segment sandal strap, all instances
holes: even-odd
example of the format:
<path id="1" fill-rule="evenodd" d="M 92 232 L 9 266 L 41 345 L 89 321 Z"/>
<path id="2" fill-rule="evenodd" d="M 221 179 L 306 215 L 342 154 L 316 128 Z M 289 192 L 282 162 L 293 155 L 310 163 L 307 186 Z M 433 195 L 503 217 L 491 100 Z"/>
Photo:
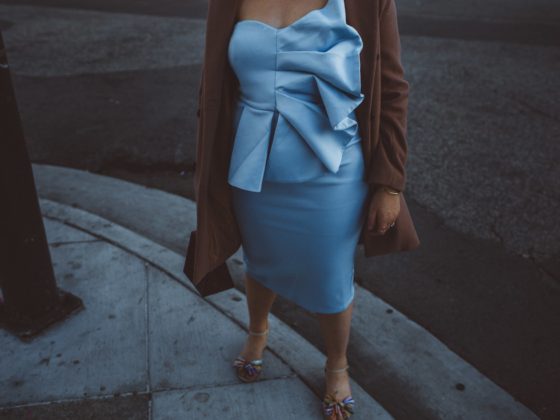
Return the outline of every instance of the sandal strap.
<path id="1" fill-rule="evenodd" d="M 244 364 L 250 364 L 248 363 L 255 365 L 261 365 L 263 364 L 263 360 L 262 358 L 258 359 L 248 360 L 241 356 L 237 356 L 235 360 L 236 362 L 238 361 L 243 363 Z"/>
<path id="2" fill-rule="evenodd" d="M 269 330 L 268 327 L 265 331 L 261 332 L 254 332 L 250 330 L 248 330 L 248 331 L 250 335 L 259 336 L 263 336 L 267 334 L 268 334 Z"/>
<path id="3" fill-rule="evenodd" d="M 349 369 L 349 365 L 344 366 L 346 367 L 340 368 L 335 369 L 327 368 L 326 363 L 324 369 L 327 372 L 338 373 L 336 372 L 341 372 L 345 371 Z"/>

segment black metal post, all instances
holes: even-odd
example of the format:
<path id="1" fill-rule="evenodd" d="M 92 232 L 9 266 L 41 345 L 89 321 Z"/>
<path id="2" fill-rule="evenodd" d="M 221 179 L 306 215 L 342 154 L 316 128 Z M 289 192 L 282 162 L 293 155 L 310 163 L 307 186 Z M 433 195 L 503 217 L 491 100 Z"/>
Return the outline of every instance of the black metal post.
<path id="1" fill-rule="evenodd" d="M 28 340 L 50 325 L 65 318 L 83 307 L 81 299 L 57 288 L 48 245 L 30 162 L 11 78 L 3 37 L 0 30 L 0 282 L 3 298 L 0 302 L 0 326 L 13 333 L 23 340 Z"/>

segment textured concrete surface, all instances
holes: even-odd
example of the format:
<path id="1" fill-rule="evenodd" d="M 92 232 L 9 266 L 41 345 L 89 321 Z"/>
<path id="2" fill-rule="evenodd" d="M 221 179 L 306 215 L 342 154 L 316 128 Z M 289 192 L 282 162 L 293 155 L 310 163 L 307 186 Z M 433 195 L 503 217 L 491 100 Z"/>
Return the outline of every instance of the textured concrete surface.
<path id="1" fill-rule="evenodd" d="M 213 311 L 217 316 L 208 316 L 208 303 L 202 299 L 186 298 L 177 299 L 177 284 L 168 280 L 168 276 L 160 271 L 149 270 L 148 275 L 148 285 L 150 292 L 150 301 L 148 317 L 150 324 L 150 377 L 152 390 L 215 386 L 230 384 L 238 385 L 238 379 L 230 365 L 243 345 L 245 338 L 244 334 L 240 334 L 240 328 L 230 322 L 222 322 L 223 314 L 217 311 Z M 268 352 L 263 358 L 266 365 L 266 373 L 263 369 L 262 378 L 269 380 L 281 377 L 293 376 L 291 368 Z"/>
<path id="2" fill-rule="evenodd" d="M 113 419 L 144 420 L 148 418 L 150 410 L 150 396 L 146 394 L 140 395 L 120 395 L 108 397 L 93 398 L 69 401 L 60 401 L 41 404 L 32 404 L 19 406 L 11 408 L 0 408 L 0 419 L 7 420 L 67 420 L 86 419 L 90 420 L 99 419 Z"/>
<path id="3" fill-rule="evenodd" d="M 422 418 L 438 418 L 446 413 L 461 416 L 473 415 L 491 418 L 530 418 L 534 415 L 528 409 L 473 366 L 451 350 L 430 332 L 366 290 L 358 287 L 350 349 L 352 372 L 368 392 L 380 399 L 381 405 L 399 419 L 413 412 Z M 174 248 L 185 250 L 183 240 L 190 231 L 189 224 L 195 221 L 194 206 L 190 204 L 180 205 L 186 199 L 119 180 L 69 169 L 34 165 L 39 194 L 63 200 L 65 190 L 77 208 L 86 208 L 89 203 L 108 220 L 125 220 L 133 230 L 135 222 L 144 235 L 170 239 L 176 236 L 177 227 L 170 226 L 164 219 L 180 221 L 188 228 L 185 236 Z M 289 338 L 291 332 L 283 329 L 289 336 L 280 335 L 270 339 L 275 348 L 281 349 L 282 357 L 317 393 L 321 393 L 320 358 L 304 356 L 313 353 L 311 346 L 303 341 L 296 346 L 297 351 L 289 350 L 295 341 Z M 247 323 L 247 316 L 241 293 L 234 289 L 207 298 L 226 313 Z M 239 251 L 228 262 L 233 276 L 238 283 L 244 271 Z M 132 249 L 161 262 L 165 261 L 159 252 L 138 245 Z M 97 230 L 99 235 L 107 235 L 112 242 L 125 241 L 110 227 L 105 229 Z M 128 202 L 130 196 L 142 196 L 145 202 L 133 212 Z M 150 225 L 145 225 L 145 214 L 160 214 Z M 178 260 L 174 263 L 179 269 L 183 254 L 175 255 Z M 56 213 L 56 205 L 52 213 L 63 219 L 66 215 Z M 116 197 L 111 205 L 108 197 Z M 101 196 L 106 197 L 101 205 Z M 73 183 L 81 187 L 72 188 Z M 112 214 L 111 208 L 118 209 Z M 185 314 L 182 318 L 191 319 Z M 182 313 L 177 307 L 176 313 Z"/>
<path id="4" fill-rule="evenodd" d="M 552 92 L 560 91 L 558 48 L 416 37 L 404 40 L 404 62 L 411 87 L 409 123 L 409 194 L 440 217 L 445 225 L 455 230 L 475 237 L 493 239 L 508 250 L 538 258 L 560 256 L 560 226 L 551 222 L 560 208 L 560 197 L 559 168 L 554 162 L 560 154 L 560 106 Z"/>
<path id="5" fill-rule="evenodd" d="M 0 4 L 0 14 L 10 25 L 4 30 L 11 70 L 19 75 L 37 77 L 55 77 L 140 70 L 147 71 L 154 69 L 183 66 L 201 63 L 204 44 L 205 21 L 198 19 L 192 19 L 105 13 L 101 12 L 28 6 L 13 7 Z M 38 41 L 30 43 L 30 39 Z"/>
<path id="6" fill-rule="evenodd" d="M 85 309 L 28 344 L 24 344 L 4 330 L 0 331 L 0 338 L 3 355 L 0 359 L 1 383 L 0 406 L 71 399 L 130 392 L 143 390 L 147 379 L 146 354 L 145 273 L 144 264 L 133 256 L 93 238 L 87 241 L 71 242 L 58 242 L 51 250 L 55 273 L 59 286 L 82 298 Z M 47 233 L 53 230 L 64 229 L 64 225 L 47 221 Z"/>
<path id="7" fill-rule="evenodd" d="M 229 385 L 204 389 L 155 393 L 153 401 L 153 420 L 174 420 L 180 418 L 238 419 L 243 418 L 251 419 L 290 418 L 320 419 L 323 417 L 317 414 L 317 408 L 313 403 L 313 399 L 308 388 L 295 378 L 287 378 L 283 379 L 270 380 L 257 384 Z M 290 393 L 285 392 L 289 389 Z"/>
<path id="8" fill-rule="evenodd" d="M 41 207 L 49 240 L 58 286 L 81 297 L 85 304 L 85 310 L 47 330 L 31 343 L 22 343 L 4 331 L 0 332 L 0 346 L 8 352 L 0 361 L 2 398 L 0 402 L 0 418 L 26 414 L 52 416 L 57 410 L 62 418 L 91 407 L 91 418 L 102 418 L 112 404 L 116 410 L 108 418 L 118 418 L 118 413 L 129 411 L 133 417 L 152 419 L 169 418 L 171 412 L 182 418 L 197 412 L 210 418 L 262 418 L 260 414 L 267 413 L 268 418 L 285 418 L 286 401 L 293 401 L 292 411 L 308 418 L 320 418 L 320 399 L 325 391 L 318 386 L 325 357 L 275 317 L 271 316 L 271 338 L 263 355 L 265 366 L 261 382 L 248 386 L 238 380 L 231 365 L 246 337 L 246 314 L 233 313 L 228 306 L 199 296 L 182 272 L 183 257 L 125 228 L 85 211 L 48 200 L 41 200 Z M 361 404 L 357 419 L 369 419 L 372 414 L 387 419 L 393 418 L 352 379 L 353 396 Z M 234 296 L 226 297 L 238 308 L 246 308 L 245 296 L 233 289 Z M 295 362 L 294 353 L 302 360 L 313 360 L 303 373 L 289 365 Z M 147 413 L 144 399 L 129 398 L 138 396 L 149 396 Z M 245 395 L 243 402 L 231 398 L 232 394 Z M 119 397 L 128 398 L 127 403 Z"/>
<path id="9" fill-rule="evenodd" d="M 411 83 L 407 199 L 424 243 L 414 254 L 364 259 L 357 253 L 358 282 L 428 330 L 450 348 L 545 419 L 559 417 L 560 403 L 553 392 L 560 386 L 557 375 L 560 347 L 558 335 L 550 334 L 560 322 L 560 271 L 557 228 L 552 221 L 560 208 L 556 165 L 558 129 L 558 66 L 557 51 L 560 40 L 560 5 L 551 0 L 451 2 L 436 0 L 397 0 L 405 70 Z M 115 176 L 192 199 L 196 101 L 206 8 L 206 0 L 153 2 L 94 0 L 0 0 L 0 29 L 12 44 L 8 51 L 28 145 L 33 161 L 74 167 Z M 168 214 L 153 223 L 140 204 L 128 195 L 129 205 L 120 201 L 113 211 L 126 224 L 126 211 L 136 223 L 130 227 L 181 253 L 187 235 L 172 229 L 157 230 Z M 314 322 L 287 301 L 278 300 L 272 311 L 320 349 L 322 344 Z M 358 346 L 352 346 L 356 363 L 361 363 Z M 77 196 L 88 196 L 86 188 L 78 188 Z M 391 398 L 382 403 L 391 407 Z"/>
<path id="10" fill-rule="evenodd" d="M 203 417 L 260 419 L 264 415 L 271 419 L 284 419 L 287 414 L 313 419 L 321 418 L 319 397 L 282 359 L 282 351 L 271 344 L 264 353 L 265 368 L 260 382 L 248 386 L 237 379 L 231 364 L 242 347 L 246 334 L 240 320 L 229 316 L 215 305 L 199 296 L 192 287 L 176 280 L 182 266 L 181 256 L 93 214 L 42 199 L 41 206 L 58 286 L 82 298 L 85 308 L 62 322 L 52 326 L 30 342 L 23 343 L 5 331 L 0 331 L 0 372 L 0 418 L 109 418 L 166 419 Z M 355 385 L 363 411 L 356 417 L 369 419 L 368 404 L 380 408 L 371 397 Z M 324 359 L 318 351 L 307 346 L 308 357 Z M 293 351 L 302 350 L 296 342 Z M 385 411 L 383 418 L 392 418 Z M 291 338 L 298 336 L 292 331 Z"/>
<path id="11" fill-rule="evenodd" d="M 443 18 L 476 19 L 482 21 L 497 21 L 504 20 L 558 23 L 560 16 L 560 5 L 556 2 L 548 0 L 534 0 L 529 3 L 523 0 L 508 0 L 507 3 L 502 0 L 447 1 L 445 0 L 396 0 L 399 13 L 404 14 L 410 14 L 416 16 L 430 16 Z"/>

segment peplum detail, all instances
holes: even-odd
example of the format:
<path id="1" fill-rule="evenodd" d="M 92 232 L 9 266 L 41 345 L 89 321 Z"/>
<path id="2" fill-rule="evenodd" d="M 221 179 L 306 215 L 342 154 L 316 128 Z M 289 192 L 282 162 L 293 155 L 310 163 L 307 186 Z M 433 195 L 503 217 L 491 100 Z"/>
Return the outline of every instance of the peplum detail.
<path id="1" fill-rule="evenodd" d="M 358 32 L 346 23 L 343 0 L 330 0 L 323 8 L 313 10 L 285 28 L 277 28 L 256 20 L 241 20 L 236 23 L 228 49 L 229 60 L 240 82 L 240 89 L 234 124 L 234 140 L 227 182 L 231 185 L 249 191 L 260 192 L 263 180 L 283 182 L 305 182 L 328 172 L 337 173 L 346 147 L 360 140 L 355 110 L 364 99 L 360 83 L 360 54 L 363 44 Z"/>

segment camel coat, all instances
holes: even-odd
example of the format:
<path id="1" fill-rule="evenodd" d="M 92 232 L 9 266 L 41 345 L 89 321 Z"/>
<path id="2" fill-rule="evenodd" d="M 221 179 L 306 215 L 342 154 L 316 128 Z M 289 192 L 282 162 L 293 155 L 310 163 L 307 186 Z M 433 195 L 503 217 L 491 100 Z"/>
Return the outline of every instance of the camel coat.
<path id="1" fill-rule="evenodd" d="M 234 136 L 233 129 L 234 112 L 239 82 L 227 60 L 227 49 L 241 0 L 209 0 L 206 30 L 206 37 L 199 91 L 196 157 L 194 177 L 194 188 L 197 207 L 197 226 L 190 234 L 183 271 L 203 297 L 235 286 L 225 261 L 241 247 L 240 232 L 232 209 L 231 192 L 227 179 Z M 364 44 L 360 56 L 361 85 L 365 98 L 356 110 L 365 162 L 366 180 L 370 186 L 370 196 L 382 184 L 404 192 L 406 179 L 405 164 L 407 153 L 407 113 L 409 84 L 404 78 L 404 71 L 401 62 L 401 48 L 398 30 L 395 0 L 345 0 L 347 23 L 355 28 L 362 38 Z M 403 192 L 400 196 L 401 210 L 394 226 L 381 235 L 374 235 L 367 230 L 367 219 L 360 235 L 359 244 L 363 244 L 366 257 L 414 249 L 420 244 Z"/>

